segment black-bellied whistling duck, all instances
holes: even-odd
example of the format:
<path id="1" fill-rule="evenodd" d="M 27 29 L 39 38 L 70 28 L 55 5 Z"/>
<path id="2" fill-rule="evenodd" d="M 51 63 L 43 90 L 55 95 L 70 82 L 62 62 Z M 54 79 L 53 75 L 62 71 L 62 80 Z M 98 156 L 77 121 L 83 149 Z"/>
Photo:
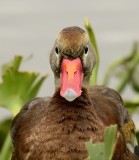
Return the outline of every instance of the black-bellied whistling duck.
<path id="1" fill-rule="evenodd" d="M 12 160 L 79 160 L 86 159 L 88 155 L 85 145 L 85 142 L 91 139 L 93 143 L 104 141 L 104 131 L 106 127 L 112 124 L 118 124 L 117 142 L 112 160 L 137 160 L 139 159 L 134 153 L 134 149 L 136 146 L 136 138 L 134 134 L 134 125 L 126 109 L 123 104 L 121 97 L 113 90 L 109 88 L 101 86 L 91 87 L 89 85 L 89 79 L 95 64 L 95 53 L 87 34 L 84 30 L 78 27 L 70 27 L 62 30 L 59 34 L 56 40 L 50 55 L 50 61 L 51 67 L 54 73 L 55 81 L 55 92 L 52 98 L 38 98 L 33 100 L 25 105 L 18 114 L 13 121 L 11 132 L 11 135 L 14 147 Z"/>

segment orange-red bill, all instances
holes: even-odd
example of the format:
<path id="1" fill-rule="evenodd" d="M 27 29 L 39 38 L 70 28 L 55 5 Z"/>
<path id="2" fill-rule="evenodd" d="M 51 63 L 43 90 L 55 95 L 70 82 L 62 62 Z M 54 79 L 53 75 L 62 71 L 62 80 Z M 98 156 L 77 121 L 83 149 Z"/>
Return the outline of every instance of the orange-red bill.
<path id="1" fill-rule="evenodd" d="M 77 58 L 73 60 L 71 60 L 63 58 L 61 65 L 61 69 L 60 80 L 61 84 L 60 95 L 69 101 L 72 101 L 81 95 L 81 89 L 83 77 L 82 64 L 80 58 Z"/>

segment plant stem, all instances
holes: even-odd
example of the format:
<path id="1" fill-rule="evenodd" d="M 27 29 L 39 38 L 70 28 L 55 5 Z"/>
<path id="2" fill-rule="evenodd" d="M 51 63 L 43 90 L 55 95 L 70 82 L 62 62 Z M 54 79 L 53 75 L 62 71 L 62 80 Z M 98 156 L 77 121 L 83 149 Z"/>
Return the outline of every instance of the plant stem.
<path id="1" fill-rule="evenodd" d="M 114 61 L 112 64 L 110 64 L 105 74 L 102 84 L 106 86 L 107 86 L 110 78 L 111 74 L 113 74 L 113 72 L 115 69 L 117 67 L 121 65 L 129 62 L 132 61 L 132 60 L 134 57 L 136 53 L 137 48 L 136 45 L 137 44 L 135 44 L 131 53 L 129 53 L 131 54 L 127 56 Z"/>
<path id="2" fill-rule="evenodd" d="M 95 37 L 94 32 L 88 19 L 86 17 L 85 20 L 85 27 L 88 33 L 91 43 L 93 46 L 95 50 L 96 54 L 96 64 L 92 73 L 90 80 L 90 85 L 93 86 L 97 84 L 98 71 L 99 65 L 99 54 L 97 44 Z"/>
<path id="3" fill-rule="evenodd" d="M 0 159 L 3 160 L 10 160 L 11 156 L 10 147 L 11 147 L 11 143 L 10 134 L 8 133 L 3 146 L 0 154 Z"/>
<path id="4" fill-rule="evenodd" d="M 139 94 L 132 100 L 124 100 L 124 103 L 128 108 L 137 109 L 137 108 L 139 105 Z"/>
<path id="5" fill-rule="evenodd" d="M 130 64 L 127 74 L 122 78 L 121 82 L 118 86 L 116 90 L 120 93 L 121 93 L 129 80 L 132 75 L 133 72 L 137 65 L 138 65 L 139 61 L 139 54 L 137 51 L 136 54 L 135 54 L 133 59 L 131 63 Z"/>

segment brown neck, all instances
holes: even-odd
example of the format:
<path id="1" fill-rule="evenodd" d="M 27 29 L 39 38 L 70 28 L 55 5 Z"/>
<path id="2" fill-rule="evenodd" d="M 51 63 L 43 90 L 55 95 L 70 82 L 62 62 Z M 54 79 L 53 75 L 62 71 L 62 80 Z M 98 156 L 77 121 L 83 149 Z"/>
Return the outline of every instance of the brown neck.
<path id="1" fill-rule="evenodd" d="M 77 130 L 79 130 L 88 132 L 88 129 L 91 134 L 92 134 L 92 131 L 95 131 L 96 133 L 101 131 L 103 134 L 103 125 L 98 116 L 91 102 L 88 91 L 87 90 L 83 88 L 82 91 L 82 95 L 73 101 L 71 102 L 67 101 L 67 100 L 60 96 L 60 89 L 57 89 L 51 100 L 49 105 L 48 106 L 48 110 L 49 110 L 51 114 L 49 115 L 54 115 L 53 119 L 56 119 L 56 122 L 62 124 L 64 124 L 64 128 L 67 124 L 70 125 L 70 123 L 73 127 L 72 127 L 74 130 L 74 126 Z M 86 126 L 90 126 L 89 128 Z"/>
<path id="2" fill-rule="evenodd" d="M 74 101 L 70 102 L 65 99 L 66 98 L 61 97 L 60 93 L 60 89 L 58 88 L 57 88 L 53 96 L 52 101 L 57 103 L 60 104 L 64 104 L 65 105 L 66 103 L 67 106 L 71 106 L 84 107 L 92 105 L 91 102 L 88 92 L 88 90 L 84 88 L 82 89 L 82 93 L 80 97 L 76 98 Z"/>
<path id="3" fill-rule="evenodd" d="M 94 108 L 92 103 L 91 102 L 88 91 L 88 90 L 84 88 L 83 87 L 81 96 L 75 99 L 74 101 L 70 102 L 68 101 L 64 98 L 60 96 L 60 89 L 56 89 L 55 93 L 52 98 L 50 103 L 52 108 L 52 106 L 55 106 L 55 109 L 57 106 L 57 109 L 60 108 L 65 110 L 66 108 L 67 110 L 70 109 L 68 110 L 72 109 L 76 111 L 78 111 L 78 109 L 85 110 L 83 111 L 87 110 L 90 110 L 91 113 L 96 120 L 98 120 L 98 116 Z"/>

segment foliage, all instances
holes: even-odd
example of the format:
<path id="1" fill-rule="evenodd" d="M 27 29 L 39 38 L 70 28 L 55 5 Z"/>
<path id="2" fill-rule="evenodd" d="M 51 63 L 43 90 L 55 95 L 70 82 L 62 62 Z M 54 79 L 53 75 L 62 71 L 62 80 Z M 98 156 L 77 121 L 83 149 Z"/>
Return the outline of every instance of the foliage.
<path id="1" fill-rule="evenodd" d="M 109 82 L 114 78 L 115 79 L 117 79 L 118 83 L 116 87 L 113 89 L 117 90 L 117 92 L 121 93 L 125 91 L 127 86 L 131 88 L 133 93 L 136 95 L 133 99 L 127 100 L 126 99 L 124 100 L 125 104 L 131 112 L 137 111 L 136 110 L 139 105 L 139 77 L 138 79 L 139 71 L 139 47 L 137 43 L 136 42 L 133 46 L 133 48 L 130 54 L 123 57 L 119 59 L 114 61 L 108 68 L 105 74 L 105 76 L 103 82 L 104 85 L 108 86 Z"/>
<path id="2" fill-rule="evenodd" d="M 9 63 L 3 65 L 2 68 L 2 81 L 0 84 L 0 106 L 1 106 L 7 109 L 12 112 L 13 115 L 16 115 L 23 105 L 23 104 L 32 99 L 36 96 L 40 88 L 47 76 L 47 75 L 42 76 L 41 77 L 39 73 L 26 71 L 20 71 L 19 68 L 23 59 L 23 57 L 21 56 L 15 56 L 15 58 Z M 0 150 L 1 151 L 0 154 L 1 160 L 7 160 L 10 158 L 11 148 L 10 136 L 8 132 L 9 131 L 12 119 L 12 117 L 1 122 L 0 123 L 0 144 L 2 148 Z M 2 146 L 3 144 L 3 148 Z"/>
<path id="3" fill-rule="evenodd" d="M 33 72 L 23 72 L 19 71 L 19 68 L 22 61 L 22 56 L 16 56 L 13 61 L 7 64 L 4 64 L 2 68 L 2 82 L 0 85 L 0 106 L 4 106 L 3 107 L 8 109 L 15 115 L 19 110 L 24 103 L 35 97 L 39 89 L 46 77 L 47 76 L 43 76 L 39 78 L 38 79 L 39 73 Z"/>
<path id="4" fill-rule="evenodd" d="M 87 141 L 86 146 L 88 150 L 89 154 L 88 160 L 111 160 L 113 153 L 116 141 L 116 137 L 117 127 L 118 126 L 114 125 L 110 127 L 108 127 L 106 128 L 105 133 L 104 142 L 93 144 L 91 143 L 93 142 L 88 142 Z"/>
<path id="5" fill-rule="evenodd" d="M 134 113 L 137 109 L 139 106 L 139 77 L 138 79 L 139 71 L 139 45 L 136 43 L 135 43 L 132 50 L 130 54 L 123 57 L 121 57 L 117 60 L 116 60 L 109 65 L 107 70 L 105 74 L 104 75 L 104 79 L 102 83 L 103 85 L 108 86 L 109 86 L 110 81 L 117 78 L 118 84 L 114 89 L 117 90 L 118 93 L 121 93 L 125 91 L 127 86 L 131 86 L 130 87 L 132 91 L 136 95 L 135 98 L 128 100 L 124 99 L 124 103 L 125 105 L 131 113 Z M 92 86 L 97 84 L 97 79 L 99 64 L 99 53 L 97 45 L 95 36 L 92 28 L 90 23 L 88 19 L 86 17 L 85 22 L 85 27 L 89 35 L 90 40 L 96 52 L 96 57 L 97 61 L 96 66 L 93 71 L 90 81 Z M 104 145 L 105 147 L 106 143 L 105 141 L 104 143 L 92 144 L 89 143 L 87 148 L 89 152 L 90 155 L 99 157 L 94 158 L 94 160 L 97 159 L 97 160 L 101 159 L 103 160 L 100 153 L 102 152 L 104 154 L 105 153 L 103 147 Z M 139 142 L 139 130 L 136 135 L 137 135 L 138 140 Z M 89 160 L 93 160 L 91 156 L 91 159 Z M 111 153 L 113 152 L 111 149 Z"/>
<path id="6" fill-rule="evenodd" d="M 94 47 L 96 55 L 96 64 L 93 70 L 90 80 L 90 85 L 92 86 L 96 85 L 98 76 L 99 61 L 99 53 L 96 40 L 93 30 L 89 21 L 86 17 L 85 19 L 85 27 L 89 36 L 91 42 L 93 47 Z"/>

